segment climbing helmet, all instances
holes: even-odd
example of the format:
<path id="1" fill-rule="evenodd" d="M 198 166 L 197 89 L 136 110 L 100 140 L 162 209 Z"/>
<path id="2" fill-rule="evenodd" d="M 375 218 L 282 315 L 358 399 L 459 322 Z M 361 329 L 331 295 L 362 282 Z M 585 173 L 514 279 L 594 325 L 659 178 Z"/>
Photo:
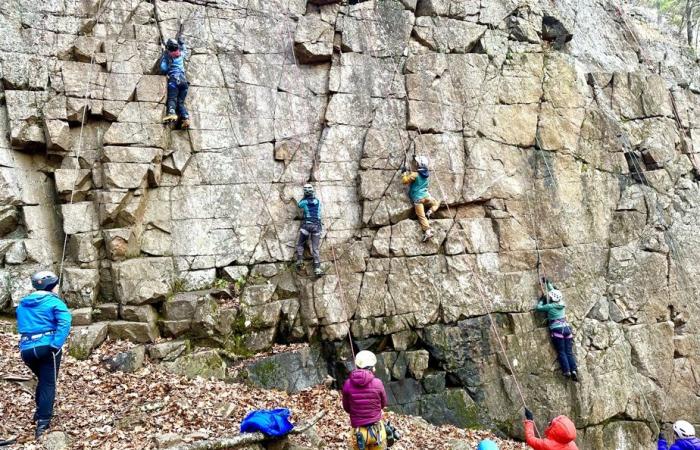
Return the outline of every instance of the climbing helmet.
<path id="1" fill-rule="evenodd" d="M 563 299 L 563 295 L 561 291 L 557 289 L 554 289 L 550 291 L 549 290 L 548 294 L 550 301 L 556 303 L 560 303 Z"/>
<path id="2" fill-rule="evenodd" d="M 35 273 L 31 277 L 31 281 L 32 285 L 35 289 L 40 290 L 50 291 L 55 287 L 59 280 L 57 275 L 51 271 L 40 271 Z"/>
<path id="3" fill-rule="evenodd" d="M 363 369 L 372 368 L 376 365 L 377 361 L 375 354 L 367 350 L 362 351 L 358 352 L 355 358 L 355 363 L 356 367 Z"/>
<path id="4" fill-rule="evenodd" d="M 303 192 L 305 197 L 309 197 L 314 195 L 315 192 L 314 189 L 313 185 L 309 183 L 308 183 L 303 186 Z"/>
<path id="5" fill-rule="evenodd" d="M 420 155 L 422 156 L 417 156 L 414 158 L 418 168 L 425 168 L 427 169 L 429 165 L 429 158 L 426 156 L 424 156 Z"/>
<path id="6" fill-rule="evenodd" d="M 680 438 L 684 438 L 695 437 L 695 430 L 692 424 L 688 422 L 683 420 L 679 420 L 674 423 L 673 428 L 674 433 Z"/>
<path id="7" fill-rule="evenodd" d="M 168 51 L 175 51 L 179 49 L 179 45 L 177 41 L 174 39 L 170 38 L 166 43 L 166 47 Z"/>

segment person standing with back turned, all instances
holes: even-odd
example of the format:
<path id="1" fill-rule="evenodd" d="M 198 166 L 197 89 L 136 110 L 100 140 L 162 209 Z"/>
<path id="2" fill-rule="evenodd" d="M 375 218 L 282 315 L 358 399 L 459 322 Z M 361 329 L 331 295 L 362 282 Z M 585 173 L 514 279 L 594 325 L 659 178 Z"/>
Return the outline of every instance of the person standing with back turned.
<path id="1" fill-rule="evenodd" d="M 387 446 L 387 435 L 385 425 L 382 419 L 383 409 L 387 404 L 387 398 L 384 386 L 381 380 L 374 375 L 377 358 L 372 352 L 364 350 L 357 353 L 355 360 L 356 369 L 351 372 L 349 378 L 345 381 L 342 391 L 342 404 L 345 411 L 349 413 L 353 434 L 350 440 L 350 450 L 385 450 Z"/>
<path id="2" fill-rule="evenodd" d="M 53 291 L 60 279 L 51 271 L 40 271 L 31 276 L 31 282 L 36 291 L 21 299 L 16 311 L 18 331 L 21 335 L 19 345 L 22 359 L 38 379 L 35 395 L 36 409 L 34 416 L 36 423 L 35 437 L 38 439 L 49 427 L 52 418 L 56 391 L 56 384 L 62 356 L 62 348 L 69 334 L 72 317 L 66 305 Z"/>

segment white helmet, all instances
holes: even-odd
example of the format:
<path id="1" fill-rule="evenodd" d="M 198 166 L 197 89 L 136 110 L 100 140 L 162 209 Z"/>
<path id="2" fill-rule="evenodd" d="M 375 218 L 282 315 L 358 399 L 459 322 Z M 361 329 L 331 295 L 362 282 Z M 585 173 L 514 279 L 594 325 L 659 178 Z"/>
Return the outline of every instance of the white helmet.
<path id="1" fill-rule="evenodd" d="M 548 294 L 550 301 L 554 302 L 555 303 L 560 303 L 563 299 L 563 295 L 561 291 L 557 289 L 554 289 L 550 291 L 549 290 Z"/>
<path id="2" fill-rule="evenodd" d="M 680 420 L 675 422 L 673 426 L 673 430 L 676 435 L 681 438 L 687 438 L 695 436 L 695 430 L 692 424 L 684 420 Z"/>
<path id="3" fill-rule="evenodd" d="M 426 156 L 415 156 L 415 159 L 416 163 L 419 168 L 428 168 L 429 164 L 429 158 Z"/>
<path id="4" fill-rule="evenodd" d="M 362 369 L 374 367 L 377 363 L 377 358 L 373 352 L 366 350 L 358 352 L 355 358 L 355 366 Z"/>
<path id="5" fill-rule="evenodd" d="M 308 183 L 306 183 L 305 185 L 304 183 L 303 190 L 304 196 L 313 196 L 314 194 L 314 188 L 312 184 Z"/>

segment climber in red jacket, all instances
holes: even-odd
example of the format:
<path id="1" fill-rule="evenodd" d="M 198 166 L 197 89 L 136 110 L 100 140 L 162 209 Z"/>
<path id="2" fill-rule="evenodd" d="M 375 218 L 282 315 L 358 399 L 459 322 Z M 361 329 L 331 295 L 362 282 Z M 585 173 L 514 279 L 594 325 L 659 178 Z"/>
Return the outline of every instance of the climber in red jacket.
<path id="1" fill-rule="evenodd" d="M 574 424 L 568 417 L 561 415 L 554 418 L 544 433 L 544 439 L 535 438 L 533 415 L 530 410 L 526 408 L 524 425 L 526 442 L 533 450 L 579 450 L 575 443 L 576 435 L 576 429 Z"/>

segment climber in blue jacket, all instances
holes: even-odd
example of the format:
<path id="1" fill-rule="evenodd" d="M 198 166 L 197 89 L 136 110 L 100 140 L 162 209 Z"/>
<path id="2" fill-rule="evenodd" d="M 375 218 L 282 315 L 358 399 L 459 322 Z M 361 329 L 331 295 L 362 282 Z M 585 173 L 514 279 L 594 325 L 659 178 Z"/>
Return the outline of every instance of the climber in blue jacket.
<path id="1" fill-rule="evenodd" d="M 700 450 L 700 439 L 697 438 L 695 434 L 695 429 L 692 424 L 683 420 L 679 420 L 674 423 L 673 428 L 675 442 L 671 445 L 670 450 Z M 663 433 L 660 433 L 658 439 L 658 450 L 669 450 L 667 442 Z"/>
<path id="2" fill-rule="evenodd" d="M 52 418 L 56 389 L 56 383 L 62 355 L 62 348 L 69 334 L 72 317 L 66 305 L 53 291 L 60 280 L 52 271 L 40 271 L 31 276 L 31 282 L 36 291 L 22 298 L 16 310 L 17 326 L 20 336 L 19 347 L 22 359 L 38 379 L 35 395 L 36 409 L 34 416 L 36 423 L 35 435 L 37 439 L 48 429 Z"/>
<path id="3" fill-rule="evenodd" d="M 180 24 L 180 29 L 175 39 L 168 39 L 165 50 L 160 61 L 160 67 L 161 73 L 166 74 L 168 79 L 167 90 L 166 115 L 163 120 L 164 123 L 174 122 L 179 118 L 183 129 L 189 128 L 189 114 L 185 106 L 185 100 L 188 93 L 189 83 L 186 77 L 184 64 L 185 60 L 188 55 L 188 49 L 182 37 L 182 24 Z"/>
<path id="4" fill-rule="evenodd" d="M 297 272 L 301 271 L 303 264 L 303 256 L 307 241 L 310 241 L 311 254 L 313 259 L 314 271 L 315 276 L 319 277 L 324 275 L 321 265 L 319 251 L 322 229 L 322 204 L 315 194 L 315 190 L 311 184 L 308 183 L 303 186 L 303 199 L 298 202 L 297 206 L 302 212 L 302 222 L 298 239 L 295 250 L 296 256 L 296 268 Z"/>

